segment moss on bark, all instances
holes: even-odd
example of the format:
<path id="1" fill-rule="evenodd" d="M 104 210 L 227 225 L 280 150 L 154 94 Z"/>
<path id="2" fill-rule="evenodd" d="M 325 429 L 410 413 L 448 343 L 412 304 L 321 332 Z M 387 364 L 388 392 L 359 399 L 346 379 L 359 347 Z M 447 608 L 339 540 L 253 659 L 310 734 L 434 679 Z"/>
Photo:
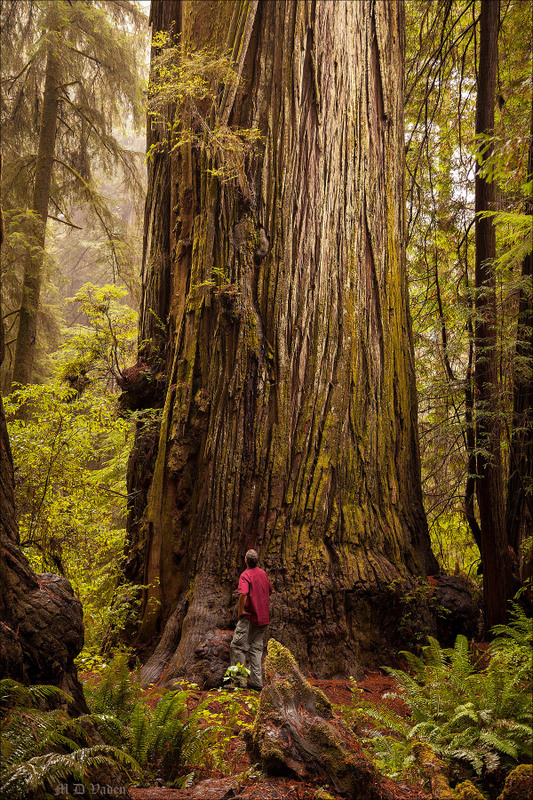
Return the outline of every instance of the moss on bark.
<path id="1" fill-rule="evenodd" d="M 268 682 L 261 692 L 259 709 L 252 728 L 250 746 L 253 758 L 257 758 L 265 770 L 272 774 L 295 774 L 300 777 L 320 776 L 328 780 L 340 794 L 362 800 L 374 800 L 387 797 L 387 792 L 380 782 L 376 770 L 362 751 L 354 736 L 337 721 L 335 727 L 330 702 L 321 691 L 311 686 L 300 671 L 292 654 L 277 641 L 270 639 L 265 667 Z"/>
<path id="2" fill-rule="evenodd" d="M 533 790 L 533 766 L 530 764 L 520 764 L 506 777 L 504 788 L 501 794 L 499 795 L 498 800 L 527 800 L 531 797 Z"/>

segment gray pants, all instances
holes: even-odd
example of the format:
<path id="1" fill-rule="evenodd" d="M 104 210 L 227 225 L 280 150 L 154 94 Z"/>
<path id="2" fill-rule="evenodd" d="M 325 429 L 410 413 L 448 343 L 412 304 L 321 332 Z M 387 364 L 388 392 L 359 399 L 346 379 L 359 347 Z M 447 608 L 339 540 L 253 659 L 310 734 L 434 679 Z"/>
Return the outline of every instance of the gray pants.
<path id="1" fill-rule="evenodd" d="M 263 686 L 261 665 L 264 637 L 267 625 L 257 626 L 252 625 L 248 619 L 243 617 L 238 621 L 230 647 L 231 666 L 235 666 L 239 663 L 245 666 L 246 658 L 248 662 L 247 666 L 250 671 L 249 682 L 252 686 L 259 687 Z M 241 686 L 245 686 L 245 680 L 238 681 Z"/>

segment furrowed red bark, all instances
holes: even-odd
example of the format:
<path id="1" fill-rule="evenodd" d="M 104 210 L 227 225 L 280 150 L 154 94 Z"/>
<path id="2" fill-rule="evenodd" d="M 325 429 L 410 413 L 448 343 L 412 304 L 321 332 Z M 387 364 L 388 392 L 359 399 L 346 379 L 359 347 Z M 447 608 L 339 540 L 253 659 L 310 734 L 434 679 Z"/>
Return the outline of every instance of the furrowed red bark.
<path id="1" fill-rule="evenodd" d="M 198 641 L 210 630 L 231 626 L 233 594 L 245 551 L 255 545 L 277 591 L 272 600 L 272 633 L 294 653 L 300 663 L 322 674 L 353 672 L 361 661 L 381 658 L 395 630 L 399 611 L 390 606 L 395 584 L 436 571 L 422 505 L 416 427 L 416 401 L 404 255 L 403 116 L 403 9 L 401 3 L 301 2 L 185 1 L 173 3 L 174 29 L 194 45 L 231 49 L 244 84 L 235 94 L 221 91 L 220 118 L 243 128 L 259 127 L 263 138 L 260 154 L 247 160 L 245 177 L 225 182 L 211 173 L 207 153 L 186 145 L 152 166 L 148 205 L 159 213 L 149 213 L 141 341 L 156 340 L 150 320 L 165 307 L 157 287 L 168 286 L 168 346 L 152 357 L 167 360 L 167 390 L 159 439 L 148 477 L 140 474 L 135 448 L 131 460 L 128 577 L 147 585 L 138 643 L 158 643 L 143 676 L 152 681 L 170 664 L 168 675 L 189 670 Z M 153 2 L 153 19 L 157 28 L 167 3 Z M 160 183 L 169 173 L 170 187 Z"/>

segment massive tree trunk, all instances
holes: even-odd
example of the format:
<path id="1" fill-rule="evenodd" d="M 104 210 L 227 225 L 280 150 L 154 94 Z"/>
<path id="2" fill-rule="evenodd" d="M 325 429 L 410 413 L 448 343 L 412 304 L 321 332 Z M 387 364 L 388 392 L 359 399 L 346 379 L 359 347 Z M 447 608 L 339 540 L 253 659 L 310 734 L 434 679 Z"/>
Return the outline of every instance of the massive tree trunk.
<path id="1" fill-rule="evenodd" d="M 477 166 L 475 185 L 475 237 L 476 247 L 475 270 L 476 296 L 475 349 L 476 435 L 477 458 L 476 471 L 476 491 L 480 517 L 485 625 L 487 633 L 494 624 L 505 622 L 507 615 L 507 602 L 513 595 L 513 583 L 504 522 L 503 470 L 501 452 L 502 409 L 500 401 L 495 262 L 496 252 L 495 228 L 492 217 L 479 217 L 483 212 L 495 210 L 495 182 L 482 171 L 493 150 L 484 141 Z M 482 0 L 480 19 L 480 49 L 476 111 L 476 135 L 493 136 L 498 50 L 499 4 L 489 0 Z"/>
<path id="2" fill-rule="evenodd" d="M 131 460 L 128 576 L 147 585 L 138 642 L 159 644 L 145 667 L 145 679 L 154 680 L 169 663 L 168 675 L 189 670 L 199 639 L 212 629 L 231 626 L 233 594 L 246 550 L 255 545 L 277 592 L 272 597 L 272 634 L 291 649 L 301 664 L 321 674 L 352 673 L 363 660 L 380 659 L 394 633 L 399 611 L 391 603 L 398 585 L 436 570 L 422 506 L 416 431 L 416 404 L 403 243 L 403 101 L 402 84 L 403 8 L 401 3 L 308 1 L 260 2 L 253 0 L 155 2 L 151 5 L 154 29 L 171 29 L 194 46 L 230 48 L 243 80 L 238 92 L 220 91 L 219 120 L 245 128 L 260 128 L 262 153 L 246 160 L 246 174 L 230 181 L 213 174 L 208 149 L 183 145 L 171 155 L 159 153 L 150 170 L 141 347 L 142 358 L 167 361 L 167 389 L 158 444 L 149 460 L 149 482 L 134 448 Z M 169 348 L 156 350 L 158 318 L 168 324 Z M 146 426 L 139 434 L 139 450 L 148 454 Z"/>
<path id="3" fill-rule="evenodd" d="M 58 48 L 59 34 L 53 24 L 48 32 L 49 41 L 47 55 L 45 83 L 40 124 L 40 131 L 31 208 L 34 215 L 30 224 L 29 243 L 25 257 L 22 294 L 13 371 L 13 381 L 22 384 L 31 383 L 37 336 L 37 327 L 41 290 L 43 279 L 44 253 L 50 191 L 54 158 L 61 75 L 61 56 Z M 50 17 L 54 22 L 54 13 Z"/>

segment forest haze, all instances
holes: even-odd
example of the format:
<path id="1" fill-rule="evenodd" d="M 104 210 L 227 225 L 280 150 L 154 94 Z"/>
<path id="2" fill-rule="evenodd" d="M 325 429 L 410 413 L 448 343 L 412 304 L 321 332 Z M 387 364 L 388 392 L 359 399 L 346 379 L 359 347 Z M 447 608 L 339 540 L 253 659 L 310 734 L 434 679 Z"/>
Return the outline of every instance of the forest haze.
<path id="1" fill-rule="evenodd" d="M 202 777 L 251 800 L 261 786 L 283 797 L 437 798 L 523 800 L 531 780 L 531 665 L 533 517 L 533 2 L 526 0 L 163 0 L 4 0 L 1 7 L 1 389 L 1 586 L 2 790 L 7 798 L 86 794 L 97 797 L 96 784 L 144 800 L 136 786 L 164 785 L 189 796 Z M 241 687 L 249 670 L 233 661 L 239 578 L 252 547 L 272 586 L 264 686 Z M 34 743 L 25 733 L 25 715 L 41 734 Z"/>

